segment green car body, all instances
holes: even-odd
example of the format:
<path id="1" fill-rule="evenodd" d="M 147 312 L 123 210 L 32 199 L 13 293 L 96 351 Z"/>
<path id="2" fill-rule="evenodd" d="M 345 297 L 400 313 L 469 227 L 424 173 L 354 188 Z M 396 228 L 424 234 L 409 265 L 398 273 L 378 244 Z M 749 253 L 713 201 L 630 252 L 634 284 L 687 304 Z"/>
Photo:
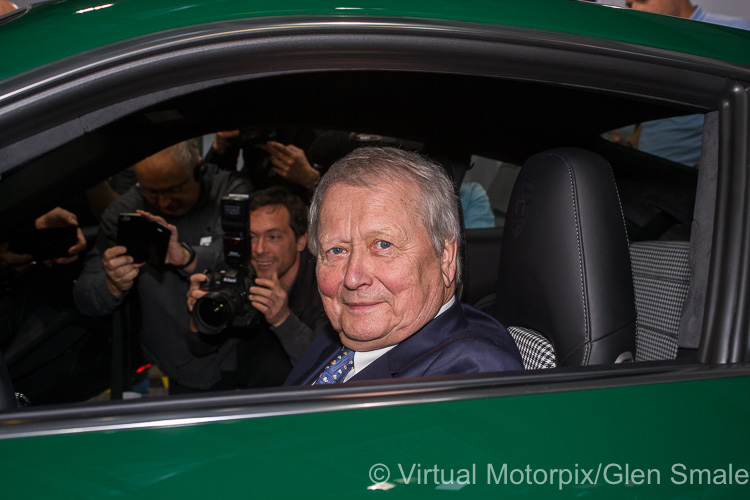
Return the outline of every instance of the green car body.
<path id="1" fill-rule="evenodd" d="M 285 2 L 282 7 L 276 2 L 263 1 L 245 2 L 226 0 L 188 4 L 179 0 L 164 0 L 153 6 L 136 2 L 104 2 L 99 6 L 64 2 L 50 2 L 32 6 L 32 13 L 8 24 L 0 34 L 0 40 L 15 48 L 7 54 L 0 78 L 5 78 L 26 70 L 98 47 L 135 37 L 167 30 L 226 20 L 282 16 L 286 18 L 313 16 L 323 18 L 367 17 L 376 20 L 387 17 L 442 20 L 494 24 L 596 37 L 644 45 L 750 64 L 747 38 L 733 29 L 715 28 L 706 34 L 694 29 L 684 21 L 646 16 L 649 22 L 642 22 L 643 13 L 602 8 L 572 1 L 536 0 L 521 4 L 511 1 L 431 2 L 426 1 L 402 2 L 355 2 L 351 4 L 332 2 Z"/>
<path id="2" fill-rule="evenodd" d="M 46 2 L 0 24 L 0 43 L 6 49 L 0 69 L 0 118 L 76 83 L 77 79 L 117 71 L 143 56 L 166 60 L 171 52 L 199 48 L 207 40 L 218 45 L 245 37 L 272 46 L 285 33 L 303 32 L 309 38 L 309 53 L 295 59 L 293 72 L 304 73 L 306 57 L 317 64 L 316 37 L 343 32 L 364 39 L 357 55 L 380 30 L 402 31 L 410 41 L 456 29 L 489 43 L 539 45 L 549 52 L 572 49 L 613 62 L 621 52 L 623 60 L 658 66 L 661 61 L 688 76 L 706 75 L 706 89 L 726 82 L 723 99 L 696 98 L 692 105 L 708 110 L 733 109 L 723 116 L 724 132 L 719 189 L 726 195 L 717 211 L 714 244 L 698 362 L 666 361 L 632 365 L 385 382 L 327 388 L 285 388 L 196 397 L 96 403 L 21 409 L 0 415 L 0 473 L 6 498 L 207 498 L 310 498 L 390 496 L 396 498 L 454 497 L 461 498 L 744 498 L 750 496 L 750 314 L 750 223 L 749 134 L 750 34 L 737 30 L 567 0 L 500 1 L 300 2 L 221 0 L 114 1 L 100 4 L 79 0 Z M 8 188 L 35 159 L 6 160 L 0 161 L 3 176 L 1 210 L 8 221 L 11 203 L 35 203 L 32 192 Z M 641 73 L 632 87 L 667 102 L 670 94 Z M 35 137 L 45 129 L 32 117 L 14 133 Z M 585 88 L 586 66 L 580 81 L 571 67 L 569 86 Z M 257 71 L 284 72 L 284 60 L 263 67 Z M 542 74 L 534 79 L 550 83 L 555 75 Z M 675 89 L 677 102 L 692 92 Z M 352 62 L 347 59 L 335 64 L 339 72 Z M 617 92 L 616 82 L 596 84 Z"/>
<path id="3" fill-rule="evenodd" d="M 91 499 L 107 496 L 200 497 L 326 498 L 331 490 L 344 491 L 351 497 L 385 494 L 399 498 L 421 498 L 452 491 L 462 498 L 576 498 L 582 495 L 595 498 L 744 498 L 748 485 L 742 472 L 750 466 L 744 444 L 748 442 L 747 405 L 736 397 L 748 389 L 748 377 L 660 384 L 636 383 L 628 387 L 547 392 L 526 395 L 491 397 L 491 390 L 478 399 L 389 406 L 374 395 L 358 405 L 343 400 L 328 402 L 330 410 L 275 416 L 259 414 L 252 418 L 205 423 L 168 420 L 156 428 L 111 430 L 6 440 L 2 442 L 4 476 L 16 478 L 9 488 L 17 498 L 36 498 L 51 495 Z M 372 492 L 373 479 L 387 479 L 375 467 L 380 464 L 389 468 L 391 490 Z M 452 475 L 455 485 L 446 485 Z"/>
<path id="4" fill-rule="evenodd" d="M 346 396 L 321 397 L 316 403 L 321 407 L 292 411 L 245 408 L 252 418 L 219 416 L 211 423 L 179 416 L 119 430 L 100 422 L 101 430 L 86 432 L 72 424 L 63 434 L 2 440 L 4 477 L 16 478 L 8 488 L 16 498 L 35 498 L 53 495 L 80 498 L 98 498 L 106 496 L 200 497 L 327 498 L 331 491 L 344 491 L 353 498 L 384 494 L 398 498 L 423 498 L 454 493 L 461 498 L 663 498 L 744 498 L 748 487 L 747 425 L 748 405 L 740 396 L 748 390 L 748 376 L 737 377 L 655 384 L 645 380 L 631 381 L 629 387 L 568 389 L 557 393 L 554 384 L 525 386 L 525 395 L 493 396 L 493 389 L 480 391 L 468 400 L 450 401 L 452 395 L 418 396 L 419 402 L 391 403 L 376 394 L 349 402 Z M 373 490 L 373 483 L 388 479 L 387 493 Z"/>

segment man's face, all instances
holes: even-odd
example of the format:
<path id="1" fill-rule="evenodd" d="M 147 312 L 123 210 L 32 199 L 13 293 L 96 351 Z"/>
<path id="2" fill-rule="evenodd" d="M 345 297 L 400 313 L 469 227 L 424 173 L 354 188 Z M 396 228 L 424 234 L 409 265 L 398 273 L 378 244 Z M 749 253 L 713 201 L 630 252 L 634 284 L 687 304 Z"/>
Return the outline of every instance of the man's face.
<path id="1" fill-rule="evenodd" d="M 639 10 L 659 14 L 680 17 L 680 12 L 679 3 L 675 0 L 627 0 L 626 5 L 635 10 Z"/>
<path id="2" fill-rule="evenodd" d="M 456 263 L 456 243 L 447 243 L 441 255 L 436 255 L 424 225 L 415 215 L 415 185 L 399 183 L 373 189 L 339 184 L 334 185 L 326 192 L 321 205 L 319 229 L 320 243 L 317 270 L 318 285 L 328 317 L 346 347 L 360 351 L 368 351 L 396 344 L 407 338 L 432 319 L 453 294 Z"/>
<path id="3" fill-rule="evenodd" d="M 157 208 L 162 215 L 173 216 L 182 216 L 191 210 L 196 204 L 200 196 L 200 183 L 196 181 L 193 175 L 175 161 L 167 149 L 141 161 L 134 166 L 141 192 L 148 202 Z"/>
<path id="4" fill-rule="evenodd" d="M 280 281 L 297 264 L 299 257 L 299 252 L 305 248 L 307 241 L 306 234 L 296 239 L 290 224 L 290 214 L 286 207 L 279 205 L 269 205 L 250 212 L 251 264 L 259 278 L 271 278 L 275 272 Z"/>

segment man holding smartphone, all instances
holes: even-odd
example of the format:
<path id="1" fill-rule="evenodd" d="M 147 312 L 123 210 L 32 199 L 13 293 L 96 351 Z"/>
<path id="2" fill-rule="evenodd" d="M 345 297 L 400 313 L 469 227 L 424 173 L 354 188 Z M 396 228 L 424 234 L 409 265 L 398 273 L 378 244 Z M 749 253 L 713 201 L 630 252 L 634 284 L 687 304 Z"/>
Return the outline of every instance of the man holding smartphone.
<path id="1" fill-rule="evenodd" d="M 69 286 L 77 273 L 75 266 L 68 266 L 76 261 L 80 253 L 85 250 L 86 242 L 75 214 L 59 206 L 34 219 L 33 228 L 15 234 L 26 234 L 31 237 L 22 251 L 14 247 L 12 234 L 9 242 L 4 235 L 0 242 L 0 349 L 6 354 L 20 351 L 29 338 L 40 338 L 62 309 L 66 311 L 73 305 L 69 303 Z M 57 241 L 60 233 L 55 231 L 64 229 L 70 236 L 62 242 Z M 45 266 L 34 266 L 38 262 Z"/>
<path id="2" fill-rule="evenodd" d="M 282 187 L 276 186 L 254 192 L 249 201 L 249 229 L 250 247 L 249 264 L 253 269 L 255 278 L 246 298 L 262 318 L 255 326 L 245 329 L 230 327 L 218 334 L 200 333 L 192 316 L 188 341 L 192 351 L 197 355 L 205 355 L 229 345 L 236 346 L 237 369 L 222 372 L 222 381 L 213 389 L 230 389 L 244 387 L 261 387 L 281 385 L 297 360 L 311 342 L 314 336 L 327 322 L 315 275 L 315 259 L 307 250 L 307 208 L 302 200 Z M 208 293 L 200 288 L 207 275 L 200 273 L 192 276 L 187 306 L 192 311 L 197 300 Z"/>
<path id="3" fill-rule="evenodd" d="M 219 171 L 215 166 L 202 164 L 197 140 L 188 140 L 168 148 L 137 163 L 134 168 L 138 183 L 112 203 L 103 214 L 96 246 L 87 257 L 83 271 L 74 288 L 74 297 L 79 311 L 92 316 L 107 315 L 119 308 L 130 294 L 136 290 L 141 319 L 140 338 L 145 359 L 154 363 L 171 379 L 187 387 L 208 388 L 218 380 L 221 368 L 230 352 L 219 351 L 198 359 L 187 348 L 184 336 L 188 326 L 188 314 L 183 301 L 189 287 L 189 275 L 197 269 L 215 268 L 223 264 L 220 199 L 230 193 L 247 193 L 251 190 L 248 182 L 228 172 Z M 156 267 L 135 262 L 125 246 L 116 244 L 118 218 L 124 213 L 137 213 L 170 229 L 171 235 L 163 265 Z"/>

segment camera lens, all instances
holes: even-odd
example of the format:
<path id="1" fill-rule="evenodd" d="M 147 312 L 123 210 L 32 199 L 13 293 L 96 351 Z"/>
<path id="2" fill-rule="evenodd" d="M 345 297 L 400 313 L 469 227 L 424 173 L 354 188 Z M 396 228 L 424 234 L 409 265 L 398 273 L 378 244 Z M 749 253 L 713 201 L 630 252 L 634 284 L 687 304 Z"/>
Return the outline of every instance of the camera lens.
<path id="1" fill-rule="evenodd" d="M 215 334 L 222 331 L 232 324 L 239 304 L 239 298 L 235 293 L 225 290 L 219 290 L 208 293 L 197 301 L 194 308 L 194 316 L 200 332 L 206 334 Z"/>

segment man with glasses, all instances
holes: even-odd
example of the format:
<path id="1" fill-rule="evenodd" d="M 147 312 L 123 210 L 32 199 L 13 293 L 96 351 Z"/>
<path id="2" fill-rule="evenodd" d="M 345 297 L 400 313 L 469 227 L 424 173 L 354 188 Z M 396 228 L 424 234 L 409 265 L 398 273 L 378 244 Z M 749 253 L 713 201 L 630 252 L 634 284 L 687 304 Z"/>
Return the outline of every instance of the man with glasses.
<path id="1" fill-rule="evenodd" d="M 197 140 L 188 140 L 161 151 L 137 163 L 134 168 L 138 183 L 112 203 L 103 214 L 95 248 L 88 255 L 84 269 L 74 288 L 75 303 L 83 313 L 96 316 L 109 314 L 118 309 L 132 291 L 136 289 L 141 318 L 140 337 L 144 356 L 159 367 L 169 378 L 184 386 L 200 389 L 208 388 L 218 381 L 223 362 L 230 362 L 229 352 L 218 350 L 210 356 L 197 358 L 188 350 L 184 337 L 189 318 L 185 303 L 190 274 L 198 270 L 219 268 L 223 263 L 220 199 L 230 193 L 250 193 L 250 186 L 247 181 L 211 165 L 202 164 Z M 125 247 L 116 244 L 119 214 L 136 212 L 167 227 L 172 231 L 164 265 L 157 269 L 149 265 L 135 263 Z"/>

